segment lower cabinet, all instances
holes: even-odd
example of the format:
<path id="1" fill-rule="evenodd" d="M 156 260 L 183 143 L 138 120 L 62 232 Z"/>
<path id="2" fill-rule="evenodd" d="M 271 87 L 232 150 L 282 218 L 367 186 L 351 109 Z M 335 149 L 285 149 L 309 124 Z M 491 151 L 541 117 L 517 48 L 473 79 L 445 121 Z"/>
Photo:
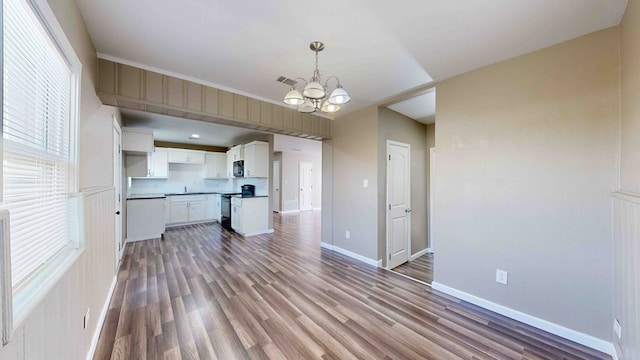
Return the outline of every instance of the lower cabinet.
<path id="1" fill-rule="evenodd" d="M 169 207 L 168 224 L 175 224 L 197 222 L 208 220 L 205 211 L 205 196 L 201 195 L 182 195 L 178 196 L 174 196 L 168 197 L 169 201 Z M 165 221 L 168 219 L 165 215 Z"/>
<path id="2" fill-rule="evenodd" d="M 216 195 L 212 194 L 210 195 L 205 195 L 204 197 L 205 219 L 210 220 L 215 220 L 220 221 L 220 216 L 216 217 L 216 212 L 217 202 Z"/>
<path id="3" fill-rule="evenodd" d="M 231 200 L 231 224 L 232 228 L 238 233 L 244 236 L 248 236 L 261 234 L 271 232 L 268 226 L 268 217 L 270 214 L 268 207 L 268 197 L 252 197 L 248 198 L 236 197 L 232 197 Z"/>
<path id="4" fill-rule="evenodd" d="M 164 212 L 164 203 L 165 199 L 161 198 L 155 198 L 151 199 L 128 199 L 126 203 L 127 211 L 126 237 L 127 241 L 135 241 L 151 239 L 160 237 L 165 231 L 165 224 L 163 220 Z"/>

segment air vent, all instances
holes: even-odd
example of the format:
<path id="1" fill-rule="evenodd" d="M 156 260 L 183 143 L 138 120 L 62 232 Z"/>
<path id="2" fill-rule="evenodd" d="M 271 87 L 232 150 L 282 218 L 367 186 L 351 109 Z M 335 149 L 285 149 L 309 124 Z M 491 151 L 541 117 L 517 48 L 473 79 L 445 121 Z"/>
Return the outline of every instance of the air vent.
<path id="1" fill-rule="evenodd" d="M 296 81 L 292 79 L 288 78 L 284 76 L 280 76 L 276 79 L 279 83 L 280 82 L 289 86 L 294 86 L 296 83 Z"/>

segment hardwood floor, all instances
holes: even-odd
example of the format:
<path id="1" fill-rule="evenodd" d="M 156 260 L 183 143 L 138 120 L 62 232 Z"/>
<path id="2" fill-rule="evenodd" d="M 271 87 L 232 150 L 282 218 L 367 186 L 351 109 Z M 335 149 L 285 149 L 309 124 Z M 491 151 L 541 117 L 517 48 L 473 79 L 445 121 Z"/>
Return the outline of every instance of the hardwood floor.
<path id="1" fill-rule="evenodd" d="M 405 263 L 392 269 L 392 271 L 399 273 L 423 282 L 429 284 L 433 281 L 433 272 L 434 254 L 424 254 L 416 259 Z"/>
<path id="2" fill-rule="evenodd" d="M 273 234 L 243 238 L 223 229 L 217 224 L 201 224 L 168 229 L 163 242 L 157 239 L 129 244 L 97 348 L 94 359 L 421 359 L 606 359 L 605 355 L 460 301 L 386 270 L 369 266 L 334 252 L 319 248 L 320 227 L 319 212 L 275 216 Z"/>

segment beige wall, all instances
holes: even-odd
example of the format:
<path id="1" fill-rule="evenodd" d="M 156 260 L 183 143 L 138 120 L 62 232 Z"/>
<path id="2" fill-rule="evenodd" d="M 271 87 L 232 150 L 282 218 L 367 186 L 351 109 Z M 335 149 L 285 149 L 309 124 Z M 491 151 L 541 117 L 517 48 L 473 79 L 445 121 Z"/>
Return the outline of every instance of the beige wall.
<path id="1" fill-rule="evenodd" d="M 622 327 L 622 339 L 618 340 L 617 336 L 611 336 L 619 351 L 619 355 L 624 355 L 624 359 L 633 359 L 640 358 L 640 288 L 638 276 L 640 272 L 640 105 L 640 26 L 640 2 L 636 0 L 629 0 L 621 26 L 621 120 L 620 191 L 626 192 L 628 196 L 614 200 L 614 284 L 613 317 L 620 320 Z"/>
<path id="2" fill-rule="evenodd" d="M 377 145 L 378 110 L 377 106 L 372 106 L 335 118 L 333 125 L 333 140 L 323 142 L 323 171 L 327 176 L 323 176 L 323 184 L 331 183 L 331 187 L 323 186 L 323 192 L 328 196 L 323 196 L 322 215 L 323 243 L 335 246 L 373 260 L 382 258 L 378 251 L 378 231 L 377 196 L 378 152 Z M 363 188 L 363 179 L 368 179 L 369 184 L 368 188 Z M 350 240 L 345 238 L 345 233 L 348 229 L 351 234 Z M 327 232 L 331 231 L 331 237 Z"/>
<path id="3" fill-rule="evenodd" d="M 453 78 L 437 85 L 437 107 L 434 236 L 436 257 L 435 282 L 610 342 L 612 288 L 611 207 L 610 193 L 616 182 L 616 152 L 618 145 L 619 88 L 618 75 L 618 28 L 611 28 Z M 506 286 L 494 282 L 497 268 L 508 271 L 510 285 Z"/>
<path id="4" fill-rule="evenodd" d="M 95 94 L 94 86 L 96 54 L 80 14 L 73 0 L 49 0 L 51 7 L 83 65 L 80 112 L 80 186 L 85 195 L 85 210 L 86 250 L 76 262 L 48 293 L 44 299 L 27 318 L 23 323 L 18 325 L 9 344 L 0 348 L 0 359 L 14 360 L 29 359 L 84 359 L 97 326 L 97 322 L 115 273 L 115 257 L 112 160 L 112 116 L 119 116 L 117 109 L 103 106 Z M 88 307 L 91 313 L 88 329 L 83 329 L 83 316 Z"/>
<path id="5" fill-rule="evenodd" d="M 281 171 L 281 191 L 283 211 L 299 210 L 299 162 L 309 162 L 313 164 L 314 197 L 313 198 L 313 208 L 320 208 L 322 195 L 322 156 L 320 153 L 316 154 L 311 154 L 288 152 L 282 152 Z"/>
<path id="6" fill-rule="evenodd" d="M 386 194 L 386 172 L 387 156 L 386 141 L 391 140 L 409 144 L 411 161 L 410 165 L 411 217 L 411 255 L 427 248 L 428 235 L 427 230 L 428 205 L 427 201 L 428 169 L 428 157 L 429 151 L 426 145 L 426 125 L 416 121 L 387 108 L 381 108 L 379 112 L 378 143 L 378 192 L 378 232 L 379 246 L 386 254 L 386 217 L 387 213 Z M 386 264 L 386 257 L 383 257 L 383 264 Z"/>

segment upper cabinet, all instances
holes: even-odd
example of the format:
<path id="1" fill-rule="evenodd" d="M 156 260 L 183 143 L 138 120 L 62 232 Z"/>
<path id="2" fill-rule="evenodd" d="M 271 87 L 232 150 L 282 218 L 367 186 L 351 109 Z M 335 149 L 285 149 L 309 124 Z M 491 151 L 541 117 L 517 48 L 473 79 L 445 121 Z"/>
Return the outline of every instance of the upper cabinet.
<path id="1" fill-rule="evenodd" d="M 169 149 L 168 158 L 168 163 L 175 163 L 205 165 L 205 152 L 203 151 L 190 150 L 176 149 Z"/>
<path id="2" fill-rule="evenodd" d="M 244 177 L 269 177 L 269 146 L 267 142 L 254 141 L 244 145 Z"/>
<path id="3" fill-rule="evenodd" d="M 125 157 L 126 176 L 138 178 L 168 178 L 168 154 L 167 149 L 161 148 L 156 148 L 155 150 L 145 155 L 129 154 Z"/>
<path id="4" fill-rule="evenodd" d="M 222 178 L 228 178 L 227 169 L 227 153 L 207 152 L 205 156 L 206 169 L 205 178 L 211 179 Z"/>
<path id="5" fill-rule="evenodd" d="M 154 148 L 154 142 L 153 131 L 149 129 L 144 129 L 122 127 L 122 150 L 126 152 L 137 154 L 149 153 L 153 152 Z"/>
<path id="6" fill-rule="evenodd" d="M 242 145 L 237 145 L 228 150 L 226 154 L 227 158 L 227 168 L 226 170 L 228 179 L 233 177 L 233 162 L 235 161 L 244 160 L 243 147 Z"/>
<path id="7" fill-rule="evenodd" d="M 148 154 L 148 162 L 147 160 L 148 168 L 147 177 L 160 178 L 168 178 L 168 149 L 164 148 L 156 148 L 156 150 Z"/>

